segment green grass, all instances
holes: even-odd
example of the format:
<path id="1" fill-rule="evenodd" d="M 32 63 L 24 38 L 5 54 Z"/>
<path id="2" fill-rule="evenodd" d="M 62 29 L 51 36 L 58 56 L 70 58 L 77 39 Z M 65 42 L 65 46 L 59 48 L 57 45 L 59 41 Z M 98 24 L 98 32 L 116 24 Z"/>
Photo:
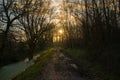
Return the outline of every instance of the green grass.
<path id="1" fill-rule="evenodd" d="M 85 56 L 85 52 L 86 54 L 85 50 L 71 49 L 73 50 L 69 49 L 66 49 L 65 51 L 67 54 L 68 55 L 73 58 L 76 58 L 82 56 L 82 57 Z"/>
<path id="2" fill-rule="evenodd" d="M 88 64 L 89 66 L 89 63 L 87 59 L 86 50 L 82 49 L 64 49 L 65 54 L 69 57 L 73 59 L 73 61 L 77 62 L 75 63 L 80 63 L 77 65 L 79 65 L 83 64 L 87 66 Z"/>
<path id="3" fill-rule="evenodd" d="M 14 80 L 35 80 L 35 77 L 36 79 L 39 75 L 39 77 L 42 76 L 41 73 L 44 69 L 45 65 L 47 65 L 47 64 L 51 58 L 52 54 L 53 56 L 53 50 L 55 49 L 50 49 L 45 51 L 44 51 L 40 53 L 40 56 L 37 60 L 34 65 L 33 65 L 27 69 L 22 73 L 15 78 Z"/>
<path id="4" fill-rule="evenodd" d="M 118 74 L 113 72 L 117 70 L 113 69 L 107 71 L 107 69 L 110 69 L 108 68 L 114 65 L 108 66 L 106 66 L 107 63 L 114 62 L 114 63 L 117 62 L 118 65 L 118 62 L 117 61 L 113 61 L 116 59 L 112 60 L 114 59 L 109 57 L 110 55 L 107 54 L 108 52 L 108 51 L 104 53 L 100 53 L 103 54 L 104 54 L 104 55 L 98 56 L 94 56 L 99 53 L 95 52 L 92 52 L 91 50 L 91 52 L 84 49 L 64 49 L 65 54 L 69 56 L 78 66 L 79 67 L 79 71 L 82 75 L 83 73 L 83 77 L 88 77 L 92 79 L 93 80 L 118 80 L 120 77 L 116 75 Z M 108 55 L 106 57 L 105 54 Z M 106 63 L 106 64 L 102 64 L 105 63 Z M 107 61 L 108 60 L 110 61 Z"/>

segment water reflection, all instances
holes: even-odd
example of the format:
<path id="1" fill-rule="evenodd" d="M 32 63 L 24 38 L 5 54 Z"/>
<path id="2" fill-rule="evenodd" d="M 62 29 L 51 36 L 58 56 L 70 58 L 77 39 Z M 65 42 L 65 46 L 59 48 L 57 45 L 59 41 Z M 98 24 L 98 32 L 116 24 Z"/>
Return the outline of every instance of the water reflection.
<path id="1" fill-rule="evenodd" d="M 10 80 L 20 73 L 24 71 L 25 69 L 34 64 L 34 60 L 33 60 L 28 61 L 27 59 L 27 63 L 25 60 L 23 61 L 9 65 L 5 66 L 0 69 L 0 80 Z"/>

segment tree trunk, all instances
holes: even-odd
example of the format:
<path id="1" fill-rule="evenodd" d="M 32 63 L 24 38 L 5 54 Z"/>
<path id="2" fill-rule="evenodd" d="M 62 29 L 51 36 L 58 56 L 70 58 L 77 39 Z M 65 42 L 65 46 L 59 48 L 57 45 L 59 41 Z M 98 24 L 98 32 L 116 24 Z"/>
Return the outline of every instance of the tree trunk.
<path id="1" fill-rule="evenodd" d="M 0 62 L 2 60 L 4 52 L 5 46 L 6 48 L 6 43 L 8 36 L 9 29 L 10 27 L 10 23 L 8 23 L 7 26 L 6 30 L 3 35 L 2 44 L 0 50 L 1 55 L 0 58 Z"/>

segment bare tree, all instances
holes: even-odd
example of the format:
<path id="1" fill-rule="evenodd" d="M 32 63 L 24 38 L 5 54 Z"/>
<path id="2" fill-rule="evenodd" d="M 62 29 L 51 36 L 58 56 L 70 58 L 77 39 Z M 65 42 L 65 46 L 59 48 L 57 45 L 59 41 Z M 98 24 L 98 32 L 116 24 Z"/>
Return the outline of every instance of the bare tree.
<path id="1" fill-rule="evenodd" d="M 44 38 L 45 40 L 46 36 L 45 34 L 53 28 L 53 26 L 51 26 L 52 20 L 52 9 L 50 7 L 50 2 L 46 1 L 37 1 L 37 0 L 33 2 L 31 7 L 30 7 L 25 10 L 31 10 L 31 12 L 29 12 L 20 18 L 19 21 L 21 25 L 22 28 L 21 28 L 25 33 L 26 43 L 27 41 L 29 48 L 29 52 L 27 53 L 31 53 L 30 56 L 31 59 L 32 57 L 32 55 L 37 46 L 41 41 L 45 41 Z"/>
<path id="2" fill-rule="evenodd" d="M 2 46 L 0 47 L 1 55 L 4 51 L 4 49 L 6 45 L 6 42 L 10 28 L 11 27 L 13 26 L 17 19 L 24 15 L 26 13 L 27 13 L 25 9 L 25 8 L 30 6 L 32 0 L 24 0 L 24 2 L 21 0 L 22 1 L 12 0 L 2 0 L 0 3 L 0 9 L 1 7 L 0 16 L 0 21 L 5 24 L 4 25 L 3 28 L 4 26 L 4 31 L 2 41 Z"/>

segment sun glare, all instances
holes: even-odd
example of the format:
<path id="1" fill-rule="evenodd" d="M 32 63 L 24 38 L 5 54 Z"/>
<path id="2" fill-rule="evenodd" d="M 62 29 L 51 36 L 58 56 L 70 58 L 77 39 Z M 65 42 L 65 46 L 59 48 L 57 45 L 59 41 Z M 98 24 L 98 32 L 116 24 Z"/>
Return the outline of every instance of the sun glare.
<path id="1" fill-rule="evenodd" d="M 63 30 L 61 28 L 59 31 L 60 34 L 63 34 Z"/>

